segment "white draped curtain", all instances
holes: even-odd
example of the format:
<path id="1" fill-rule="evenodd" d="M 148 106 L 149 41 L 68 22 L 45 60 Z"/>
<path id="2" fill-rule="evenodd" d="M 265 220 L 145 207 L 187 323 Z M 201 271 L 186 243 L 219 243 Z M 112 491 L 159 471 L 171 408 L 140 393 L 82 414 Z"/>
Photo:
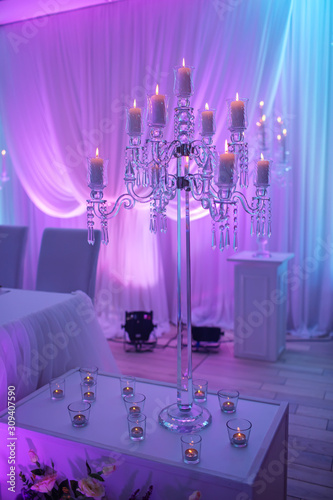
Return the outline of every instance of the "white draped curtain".
<path id="1" fill-rule="evenodd" d="M 271 191 L 274 213 L 270 250 L 296 253 L 289 274 L 289 326 L 295 330 L 319 328 L 326 331 L 332 328 L 332 227 L 328 146 L 332 137 L 332 91 L 329 84 L 332 80 L 332 6 L 329 0 L 278 0 L 159 0 L 125 0 L 118 2 L 0 27 L 1 78 L 0 83 L 0 137 L 8 154 L 7 162 L 12 179 L 1 191 L 1 223 L 29 224 L 30 232 L 25 279 L 25 287 L 33 289 L 41 234 L 46 226 L 84 227 L 86 199 L 89 193 L 86 183 L 86 156 L 93 154 L 98 145 L 102 157 L 109 158 L 109 184 L 104 194 L 112 204 L 124 190 L 125 108 L 136 98 L 139 105 L 145 106 L 146 94 L 153 93 L 157 82 L 162 92 L 170 95 L 170 122 L 166 130 L 166 138 L 172 139 L 173 67 L 184 60 L 194 66 L 195 94 L 191 102 L 196 110 L 207 102 L 216 109 L 217 121 L 216 143 L 222 149 L 227 134 L 225 99 L 239 93 L 250 98 L 248 139 L 252 161 L 257 147 L 256 125 L 258 101 L 264 99 L 267 117 L 277 110 L 289 119 L 288 134 L 291 171 L 284 185 L 274 182 Z M 156 320 L 161 323 L 175 319 L 176 297 L 176 238 L 175 205 L 170 205 L 167 234 L 150 235 L 149 230 L 149 209 L 137 206 L 132 211 L 122 211 L 109 223 L 110 245 L 102 248 L 99 262 L 96 306 L 101 314 L 111 315 L 117 326 L 123 319 L 125 309 L 153 309 Z M 211 225 L 209 216 L 192 203 L 193 220 L 191 230 L 193 319 L 195 324 L 218 325 L 226 329 L 233 325 L 233 266 L 226 261 L 231 251 L 222 253 L 210 249 Z M 256 249 L 256 243 L 249 238 L 249 217 L 240 215 L 240 249 Z M 296 284 L 297 266 L 310 268 L 309 259 L 321 256 Z M 321 247 L 314 255 L 320 238 L 326 242 L 328 258 Z"/>

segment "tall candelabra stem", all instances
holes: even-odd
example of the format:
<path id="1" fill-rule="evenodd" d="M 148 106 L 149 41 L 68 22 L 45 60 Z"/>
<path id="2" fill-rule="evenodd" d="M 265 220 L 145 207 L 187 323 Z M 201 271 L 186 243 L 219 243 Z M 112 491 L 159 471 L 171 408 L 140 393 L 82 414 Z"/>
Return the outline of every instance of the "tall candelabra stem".
<path id="1" fill-rule="evenodd" d="M 186 265 L 187 309 L 187 372 L 188 384 L 187 399 L 188 407 L 191 408 L 192 404 L 193 397 L 192 388 L 192 334 L 191 311 L 191 269 L 190 246 L 190 218 L 189 195 L 190 194 L 188 188 L 185 191 L 185 212 L 186 234 Z M 188 174 L 188 163 L 186 163 L 185 170 L 185 176 L 189 175 Z"/>
<path id="2" fill-rule="evenodd" d="M 182 409 L 185 403 L 183 400 L 183 383 L 182 360 L 182 318 L 181 283 L 181 243 L 181 190 L 179 187 L 177 190 L 177 402 L 179 409 Z M 181 178 L 181 157 L 177 159 L 177 178 Z"/>

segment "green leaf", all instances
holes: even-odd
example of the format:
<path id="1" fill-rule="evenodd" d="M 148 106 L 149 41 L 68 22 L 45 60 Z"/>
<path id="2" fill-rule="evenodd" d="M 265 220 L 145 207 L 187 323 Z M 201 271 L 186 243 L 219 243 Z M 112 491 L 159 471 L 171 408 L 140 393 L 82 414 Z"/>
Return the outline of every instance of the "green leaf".
<path id="1" fill-rule="evenodd" d="M 38 476 L 42 476 L 45 475 L 45 471 L 43 469 L 39 468 L 38 469 L 34 469 L 30 472 L 33 474 Z"/>
<path id="2" fill-rule="evenodd" d="M 59 490 L 62 491 L 63 488 L 67 488 L 69 491 L 70 487 L 69 485 L 69 481 L 70 480 L 66 479 L 62 481 L 59 486 Z"/>
<path id="3" fill-rule="evenodd" d="M 74 494 L 76 495 L 76 491 L 78 487 L 78 481 L 74 480 L 70 480 L 70 482 L 71 488 Z"/>
<path id="4" fill-rule="evenodd" d="M 86 465 L 88 473 L 88 475 L 90 475 L 92 471 L 91 472 L 91 467 L 89 465 L 87 461 L 86 460 Z"/>
<path id="5" fill-rule="evenodd" d="M 98 480 L 102 482 L 104 482 L 104 479 L 99 474 L 95 473 L 90 473 L 89 476 Z"/>

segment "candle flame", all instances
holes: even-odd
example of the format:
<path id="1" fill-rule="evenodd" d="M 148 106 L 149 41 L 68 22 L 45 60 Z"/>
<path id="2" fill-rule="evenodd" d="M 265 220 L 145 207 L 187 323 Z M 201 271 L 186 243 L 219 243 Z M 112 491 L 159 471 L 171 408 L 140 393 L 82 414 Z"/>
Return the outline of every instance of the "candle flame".
<path id="1" fill-rule="evenodd" d="M 225 153 L 228 153 L 228 142 L 229 141 L 225 140 Z"/>
<path id="2" fill-rule="evenodd" d="M 6 152 L 6 150 L 2 150 L 1 152 L 2 156 L 5 156 Z"/>
<path id="3" fill-rule="evenodd" d="M 100 149 L 96 148 L 96 159 L 99 155 L 99 150 Z M 88 376 L 87 378 L 89 378 Z"/>
<path id="4" fill-rule="evenodd" d="M 185 59 L 183 57 L 183 67 L 185 67 Z"/>
<path id="5" fill-rule="evenodd" d="M 261 125 L 262 124 L 258 121 L 257 120 L 256 124 L 259 128 Z"/>
<path id="6" fill-rule="evenodd" d="M 277 140 L 280 141 L 281 141 L 281 137 L 282 138 L 280 134 L 277 135 Z"/>
<path id="7" fill-rule="evenodd" d="M 159 87 L 157 83 L 156 88 L 156 95 L 160 94 L 159 93 Z"/>
<path id="8" fill-rule="evenodd" d="M 260 101 L 260 103 L 259 104 L 261 108 L 264 106 L 264 101 Z"/>
<path id="9" fill-rule="evenodd" d="M 205 110 L 209 110 L 209 106 L 207 102 L 205 105 Z"/>
<path id="10" fill-rule="evenodd" d="M 286 136 L 287 134 L 287 129 L 283 129 L 283 135 Z"/>
<path id="11" fill-rule="evenodd" d="M 240 428 L 238 427 L 237 426 L 237 431 L 240 432 Z"/>
<path id="12" fill-rule="evenodd" d="M 262 121 L 265 122 L 266 120 L 266 115 L 263 115 L 262 117 Z"/>
<path id="13" fill-rule="evenodd" d="M 189 156 L 186 156 L 186 162 L 188 165 L 189 161 Z"/>
<path id="14" fill-rule="evenodd" d="M 134 104 L 133 105 L 135 109 L 136 107 L 136 99 L 134 99 Z"/>
<path id="15" fill-rule="evenodd" d="M 237 91 L 236 96 L 236 101 L 240 100 L 239 99 L 239 96 Z"/>
<path id="16" fill-rule="evenodd" d="M 282 123 L 282 120 L 280 116 L 277 118 L 277 122 L 279 123 Z"/>
<path id="17" fill-rule="evenodd" d="M 264 156 L 262 152 L 261 155 L 261 160 L 264 160 Z"/>

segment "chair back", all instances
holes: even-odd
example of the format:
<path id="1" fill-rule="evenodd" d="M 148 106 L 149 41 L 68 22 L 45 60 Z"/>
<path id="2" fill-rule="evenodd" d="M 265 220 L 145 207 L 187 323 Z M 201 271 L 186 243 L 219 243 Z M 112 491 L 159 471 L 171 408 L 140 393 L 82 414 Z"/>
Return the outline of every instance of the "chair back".
<path id="1" fill-rule="evenodd" d="M 95 291 L 97 264 L 101 240 L 101 232 L 96 230 L 95 233 L 95 241 L 94 245 L 88 244 L 87 237 L 87 230 L 83 229 L 46 228 L 43 233 L 39 257 L 37 273 L 36 288 L 38 290 L 68 293 L 77 290 L 82 290 L 93 300 Z"/>
<path id="2" fill-rule="evenodd" d="M 21 288 L 23 281 L 23 265 L 26 247 L 28 231 L 28 227 L 22 226 L 8 226 L 2 225 L 0 228 L 0 285 L 4 287 L 13 288 Z"/>

